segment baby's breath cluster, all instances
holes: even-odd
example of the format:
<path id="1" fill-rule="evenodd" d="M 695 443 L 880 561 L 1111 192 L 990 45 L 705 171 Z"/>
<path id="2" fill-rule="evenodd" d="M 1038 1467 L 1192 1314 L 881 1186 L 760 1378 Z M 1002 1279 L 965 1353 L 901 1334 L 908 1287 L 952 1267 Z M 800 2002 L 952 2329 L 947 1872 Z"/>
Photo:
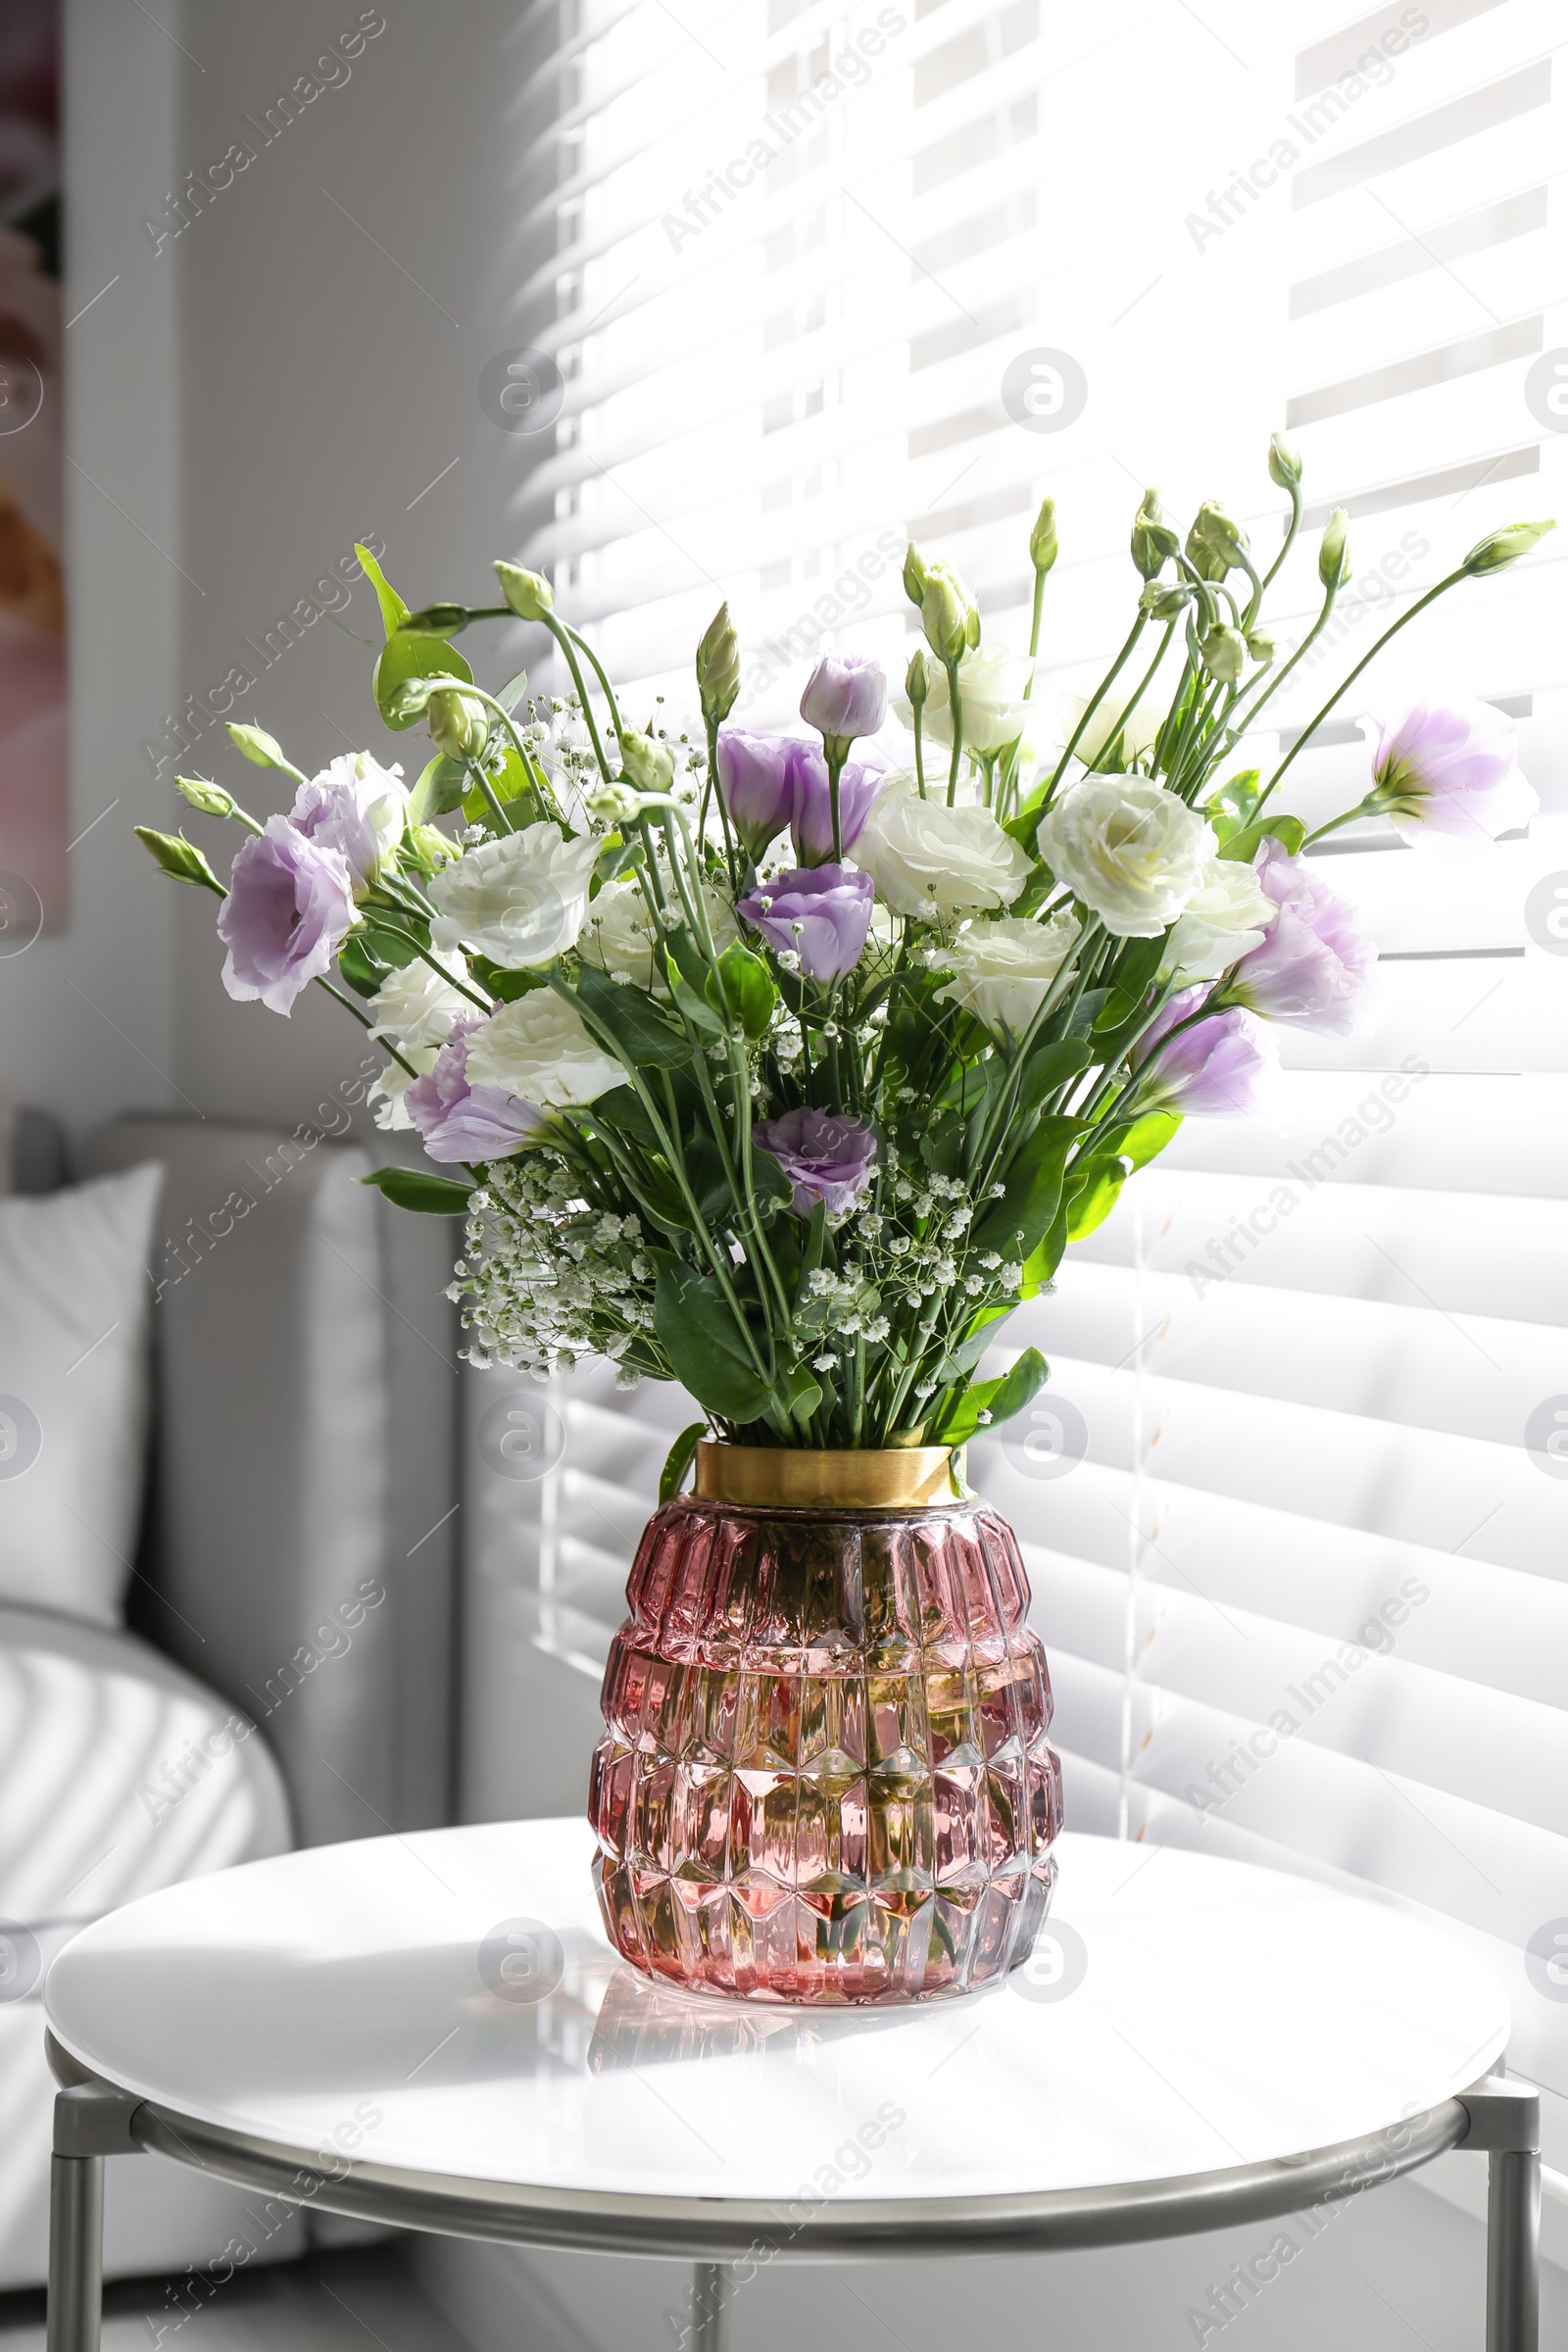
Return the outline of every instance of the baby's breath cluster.
<path id="1" fill-rule="evenodd" d="M 485 1185 L 470 1198 L 465 1251 L 447 1295 L 462 1307 L 466 1359 L 481 1370 L 498 1363 L 542 1381 L 571 1370 L 580 1356 L 601 1353 L 617 1362 L 619 1386 L 635 1386 L 637 1370 L 624 1362 L 639 1334 L 652 1331 L 653 1267 L 642 1250 L 639 1219 L 595 1208 L 581 1195 L 581 1181 L 563 1158 L 544 1147 L 523 1157 L 491 1164 Z"/>

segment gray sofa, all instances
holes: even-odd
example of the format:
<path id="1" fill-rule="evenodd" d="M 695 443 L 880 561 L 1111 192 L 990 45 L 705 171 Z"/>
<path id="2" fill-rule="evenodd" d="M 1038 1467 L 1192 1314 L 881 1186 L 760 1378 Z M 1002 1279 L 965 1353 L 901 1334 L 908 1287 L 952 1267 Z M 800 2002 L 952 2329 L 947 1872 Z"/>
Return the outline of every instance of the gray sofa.
<path id="1" fill-rule="evenodd" d="M 12 1134 L 11 1186 L 28 1193 L 156 1159 L 166 1171 L 153 1267 L 155 1425 L 145 1517 L 123 1631 L 107 1631 L 36 1609 L 0 1608 L 0 2289 L 43 2282 L 52 2082 L 43 2057 L 38 1980 L 56 1949 L 89 1918 L 172 1881 L 302 1844 L 432 1825 L 451 1818 L 458 1401 L 455 1319 L 442 1295 L 454 1250 L 446 1221 L 403 1217 L 358 1182 L 370 1162 L 363 1151 L 299 1128 L 292 1136 L 211 1121 L 118 1119 L 70 1157 L 47 1120 L 22 1113 Z M 109 2169 L 104 2256 L 111 2276 L 156 2272 L 210 2258 L 238 2228 L 242 2193 L 150 2157 Z M 212 1733 L 223 1758 L 183 1789 L 177 1764 Z M 305 2223 L 297 2220 L 268 2241 L 274 2258 L 303 2250 Z"/>

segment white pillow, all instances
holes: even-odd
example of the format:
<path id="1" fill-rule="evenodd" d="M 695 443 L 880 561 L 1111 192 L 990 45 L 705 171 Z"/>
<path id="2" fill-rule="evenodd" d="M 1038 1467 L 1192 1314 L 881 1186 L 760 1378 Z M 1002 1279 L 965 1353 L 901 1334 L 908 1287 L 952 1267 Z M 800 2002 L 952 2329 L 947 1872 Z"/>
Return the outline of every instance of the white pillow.
<path id="1" fill-rule="evenodd" d="M 148 1322 L 152 1298 L 147 1268 L 163 1169 L 150 1164 L 48 1196 L 0 1200 L 0 1601 L 48 1609 L 111 1626 L 119 1625 L 138 1529 L 149 1420 Z"/>

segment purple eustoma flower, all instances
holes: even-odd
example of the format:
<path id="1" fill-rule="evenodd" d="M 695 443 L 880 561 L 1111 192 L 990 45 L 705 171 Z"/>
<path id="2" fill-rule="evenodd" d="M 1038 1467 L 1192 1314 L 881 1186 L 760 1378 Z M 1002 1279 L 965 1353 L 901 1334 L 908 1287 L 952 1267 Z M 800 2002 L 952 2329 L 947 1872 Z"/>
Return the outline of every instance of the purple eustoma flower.
<path id="1" fill-rule="evenodd" d="M 778 1161 L 792 1185 L 792 1209 L 807 1218 L 820 1200 L 832 1216 L 850 1207 L 869 1185 L 877 1145 L 876 1136 L 864 1123 L 854 1117 L 803 1106 L 753 1129 L 755 1143 Z"/>
<path id="2" fill-rule="evenodd" d="M 875 892 L 869 875 L 828 862 L 815 866 L 793 869 L 758 886 L 737 904 L 736 912 L 760 933 L 776 953 L 799 953 L 801 974 L 813 981 L 831 982 L 854 968 L 864 949 Z"/>
<path id="3" fill-rule="evenodd" d="M 1277 1065 L 1270 1043 L 1247 1011 L 1233 1007 L 1197 1021 L 1172 1039 L 1169 1033 L 1200 1007 L 1207 992 L 1201 987 L 1179 992 L 1163 1006 L 1140 1042 L 1135 1057 L 1140 1076 L 1138 1100 L 1140 1110 L 1172 1110 L 1182 1115 L 1234 1117 L 1253 1115 L 1262 1105 L 1262 1097 Z"/>
<path id="4" fill-rule="evenodd" d="M 1391 726 L 1379 721 L 1379 743 L 1373 760 L 1374 803 L 1405 834 L 1431 833 L 1474 840 L 1527 823 L 1541 806 L 1533 789 L 1518 772 L 1514 723 L 1490 704 L 1471 702 L 1454 707 L 1415 704 Z"/>
<path id="5" fill-rule="evenodd" d="M 888 681 L 878 662 L 866 656 L 826 654 L 818 661 L 808 679 L 800 704 L 801 716 L 823 736 L 825 744 L 846 749 L 853 739 L 876 733 L 885 719 L 888 698 Z"/>
<path id="6" fill-rule="evenodd" d="M 481 1162 L 509 1156 L 521 1150 L 546 1123 L 546 1113 L 537 1106 L 495 1086 L 468 1087 L 466 1069 L 470 1035 L 484 1025 L 483 1016 L 475 1014 L 458 1018 L 432 1068 L 410 1083 L 402 1099 L 412 1124 L 420 1135 L 427 1156 L 439 1162 Z"/>
<path id="7" fill-rule="evenodd" d="M 834 847 L 830 789 L 826 758 L 814 745 L 802 741 L 793 744 L 793 803 L 789 826 L 797 857 L 803 865 L 814 865 L 832 858 Z M 846 760 L 839 777 L 840 843 L 845 851 L 853 846 L 884 785 L 888 768 L 881 755 L 871 748 L 858 760 Z"/>
<path id="8" fill-rule="evenodd" d="M 1359 933 L 1350 907 L 1314 878 L 1303 860 L 1289 856 L 1277 842 L 1266 842 L 1255 865 L 1259 886 L 1278 908 L 1261 944 L 1240 960 L 1227 991 L 1228 997 L 1270 1019 L 1308 1031 L 1348 1034 L 1375 958 L 1375 950 Z"/>
<path id="9" fill-rule="evenodd" d="M 721 729 L 717 738 L 717 763 L 719 786 L 728 814 L 753 859 L 759 859 L 778 834 L 791 822 L 794 803 L 794 761 L 797 751 L 806 748 L 800 740 L 734 729 Z"/>
<path id="10" fill-rule="evenodd" d="M 261 834 L 246 840 L 232 862 L 229 890 L 218 912 L 218 930 L 228 951 L 222 974 L 224 989 L 235 1000 L 261 1002 L 286 1017 L 302 989 L 330 969 L 339 949 L 356 920 L 353 875 L 342 853 L 308 839 L 280 814 L 271 815 Z"/>

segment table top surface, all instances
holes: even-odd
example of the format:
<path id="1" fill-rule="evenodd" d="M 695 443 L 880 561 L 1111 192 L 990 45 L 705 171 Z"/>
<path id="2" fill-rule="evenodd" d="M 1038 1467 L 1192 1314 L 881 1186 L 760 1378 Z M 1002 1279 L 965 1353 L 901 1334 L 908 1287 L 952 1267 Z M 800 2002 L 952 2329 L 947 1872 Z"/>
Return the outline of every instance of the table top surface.
<path id="1" fill-rule="evenodd" d="M 287 2149 L 341 2152 L 359 2163 L 466 2180 L 584 2193 L 727 2200 L 995 2198 L 1180 2180 L 1278 2160 L 1380 2132 L 1453 2095 L 1487 2072 L 1508 2037 L 1507 1999 L 1479 1960 L 1437 1925 L 1290 1876 L 1182 1850 L 1064 1835 L 1054 1910 L 1028 1965 L 987 1991 L 906 2008 L 824 2010 L 692 1997 L 650 1983 L 619 1960 L 604 1938 L 589 1877 L 592 1837 L 583 1822 L 561 1820 L 443 1830 L 303 1851 L 188 1882 L 133 1903 L 84 1929 L 52 1965 L 44 1998 L 53 2034 L 85 2068 L 172 2113 Z"/>

